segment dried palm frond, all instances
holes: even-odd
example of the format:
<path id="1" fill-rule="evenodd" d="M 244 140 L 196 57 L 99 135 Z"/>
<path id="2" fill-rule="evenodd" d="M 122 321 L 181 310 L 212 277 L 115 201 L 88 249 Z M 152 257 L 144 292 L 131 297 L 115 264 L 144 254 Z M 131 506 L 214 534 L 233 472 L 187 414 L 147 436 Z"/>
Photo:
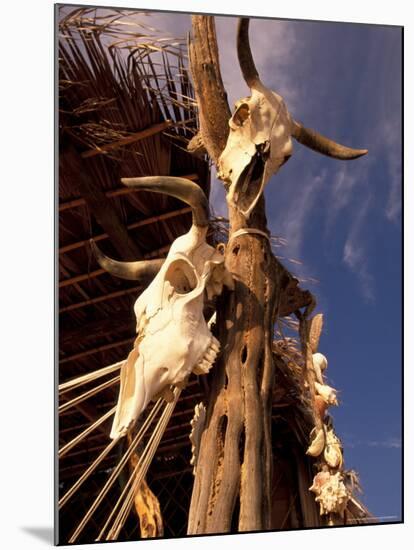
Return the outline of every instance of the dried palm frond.
<path id="1" fill-rule="evenodd" d="M 161 121 L 168 120 L 172 122 L 168 130 L 170 138 L 182 138 L 187 141 L 196 133 L 195 101 L 186 65 L 185 40 L 164 36 L 154 28 L 142 23 L 142 14 L 127 11 L 83 9 L 74 10 L 62 18 L 59 24 L 60 38 L 59 50 L 60 128 L 62 133 L 68 133 L 87 148 L 95 148 L 125 137 Z M 97 15 L 98 11 L 105 14 Z"/>

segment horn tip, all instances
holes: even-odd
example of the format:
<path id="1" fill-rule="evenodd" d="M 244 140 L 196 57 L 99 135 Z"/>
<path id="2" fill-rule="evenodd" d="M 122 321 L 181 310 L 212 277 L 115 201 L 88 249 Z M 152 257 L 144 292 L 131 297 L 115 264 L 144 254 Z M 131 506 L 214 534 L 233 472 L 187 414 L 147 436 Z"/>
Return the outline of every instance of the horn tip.
<path id="1" fill-rule="evenodd" d="M 133 178 L 121 178 L 120 180 L 122 184 L 127 185 L 125 186 L 130 186 L 132 182 L 135 179 Z"/>
<path id="2" fill-rule="evenodd" d="M 351 158 L 356 159 L 366 155 L 368 153 L 368 149 L 360 149 L 355 151 L 355 155 Z"/>

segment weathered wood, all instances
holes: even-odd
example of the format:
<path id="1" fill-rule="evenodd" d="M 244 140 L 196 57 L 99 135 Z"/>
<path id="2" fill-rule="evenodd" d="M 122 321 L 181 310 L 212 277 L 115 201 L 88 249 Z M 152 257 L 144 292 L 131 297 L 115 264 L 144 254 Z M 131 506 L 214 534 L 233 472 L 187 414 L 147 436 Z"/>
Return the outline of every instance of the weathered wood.
<path id="1" fill-rule="evenodd" d="M 239 503 L 238 531 L 268 530 L 271 526 L 271 492 L 272 470 L 271 425 L 271 404 L 274 375 L 272 350 L 273 330 L 281 294 L 291 280 L 272 254 L 269 238 L 251 233 L 232 237 L 241 228 L 254 228 L 268 234 L 263 197 L 261 198 L 247 222 L 237 209 L 229 205 L 230 234 L 225 258 L 226 266 L 233 275 L 236 290 L 221 297 L 218 303 L 217 329 L 223 352 L 214 368 L 214 375 L 207 413 L 206 427 L 202 436 L 189 516 L 188 533 L 217 533 L 230 531 L 237 498 Z M 202 141 L 212 159 L 216 163 L 226 143 L 230 113 L 220 74 L 213 18 L 206 16 L 197 16 L 192 18 L 194 39 L 190 45 L 191 67 L 199 110 Z"/>
<path id="2" fill-rule="evenodd" d="M 134 496 L 135 511 L 139 519 L 141 538 L 147 538 L 162 537 L 164 533 L 163 522 L 160 506 L 158 499 L 152 491 L 144 478 L 138 487 Z M 139 454 L 134 451 L 129 461 L 130 471 L 132 472 L 139 462 Z M 127 437 L 128 439 L 128 445 L 131 445 L 132 439 L 130 432 Z"/>
<path id="3" fill-rule="evenodd" d="M 206 149 L 212 161 L 216 164 L 221 153 L 225 146 L 229 130 L 228 121 L 231 115 L 226 92 L 221 78 L 218 50 L 213 16 L 192 16 L 192 36 L 189 45 L 190 64 L 195 94 L 197 99 L 200 127 L 200 132 L 197 138 L 197 151 Z"/>
<path id="4" fill-rule="evenodd" d="M 308 490 L 312 483 L 312 477 L 309 464 L 309 460 L 303 457 L 303 452 L 296 449 L 294 451 L 296 464 L 296 468 L 298 479 L 298 484 L 300 503 L 302 514 L 302 521 L 303 519 L 302 527 L 317 527 L 321 525 L 320 518 L 318 511 L 318 506 L 314 499 L 314 495 Z"/>

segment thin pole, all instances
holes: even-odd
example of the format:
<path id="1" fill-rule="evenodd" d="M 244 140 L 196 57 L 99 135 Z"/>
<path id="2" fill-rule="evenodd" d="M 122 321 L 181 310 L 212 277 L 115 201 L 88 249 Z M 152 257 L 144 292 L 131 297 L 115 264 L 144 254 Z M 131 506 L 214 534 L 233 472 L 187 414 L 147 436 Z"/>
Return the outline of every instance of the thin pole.
<path id="1" fill-rule="evenodd" d="M 58 412 L 62 413 L 99 392 L 115 384 L 121 379 L 119 375 L 115 377 L 86 392 L 59 406 Z"/>
<path id="2" fill-rule="evenodd" d="M 87 469 L 82 475 L 72 486 L 59 501 L 58 505 L 60 510 L 76 492 L 83 483 L 103 460 L 118 442 L 119 438 L 118 438 L 111 441 L 95 460 Z"/>
<path id="3" fill-rule="evenodd" d="M 115 405 L 113 408 L 108 411 L 101 417 L 69 442 L 66 444 L 59 450 L 58 455 L 59 459 L 63 458 L 67 453 L 81 441 L 86 437 L 106 420 L 113 414 L 115 413 L 116 407 Z"/>
<path id="4" fill-rule="evenodd" d="M 160 425 L 168 412 L 168 405 L 164 410 L 154 429 L 150 439 L 138 461 L 121 494 L 111 512 L 98 536 L 95 540 L 98 541 L 103 537 L 104 533 L 122 501 L 129 487 L 133 481 L 135 476 L 136 476 L 141 465 L 144 457 L 147 452 L 148 447 L 153 440 L 155 435 L 158 431 Z"/>
<path id="5" fill-rule="evenodd" d="M 142 466 L 138 475 L 134 482 L 124 503 L 114 522 L 113 526 L 109 532 L 106 540 L 116 540 L 122 527 L 126 520 L 133 504 L 135 494 L 147 472 L 149 466 L 159 445 L 161 439 L 179 397 L 181 390 L 177 388 L 174 390 L 175 398 L 173 402 L 168 404 L 164 412 L 163 416 L 158 423 L 145 449 L 140 461 Z"/>
<path id="6" fill-rule="evenodd" d="M 132 442 L 129 448 L 113 471 L 102 489 L 78 526 L 69 540 L 68 543 L 74 543 L 82 531 L 92 515 L 107 493 L 137 446 L 161 407 L 162 399 L 160 398 L 154 406 L 138 433 Z"/>
<path id="7" fill-rule="evenodd" d="M 118 370 L 121 368 L 125 361 L 123 360 L 112 365 L 96 370 L 63 383 L 58 386 L 59 394 L 62 395 L 68 391 L 76 388 L 82 385 Z"/>

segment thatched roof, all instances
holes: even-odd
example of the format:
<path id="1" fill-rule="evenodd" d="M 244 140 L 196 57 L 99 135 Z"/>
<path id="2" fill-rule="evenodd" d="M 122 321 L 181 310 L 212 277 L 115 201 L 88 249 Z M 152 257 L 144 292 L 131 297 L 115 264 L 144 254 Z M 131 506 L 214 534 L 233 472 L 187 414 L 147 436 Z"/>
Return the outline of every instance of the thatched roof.
<path id="1" fill-rule="evenodd" d="M 123 10 L 100 10 L 79 8 L 61 16 L 59 30 L 59 383 L 126 359 L 135 335 L 135 321 L 131 308 L 142 288 L 134 283 L 114 278 L 100 268 L 91 254 L 89 239 L 94 238 L 104 252 L 113 257 L 126 260 L 165 256 L 172 241 L 189 228 L 191 221 L 190 209 L 178 201 L 158 194 L 131 191 L 120 185 L 121 177 L 159 175 L 183 176 L 196 182 L 209 195 L 210 174 L 208 158 L 195 158 L 186 151 L 186 145 L 197 132 L 197 111 L 187 67 L 185 42 L 162 34 L 151 28 L 149 18 Z M 184 535 L 192 484 L 191 447 L 188 435 L 195 405 L 208 397 L 211 375 L 192 378 L 178 403 L 148 475 L 148 479 L 162 506 L 167 535 Z M 302 455 L 312 424 L 312 414 L 304 394 L 299 351 L 284 341 L 275 345 L 278 384 L 274 396 L 274 449 L 277 460 L 290 462 L 293 451 Z M 65 404 L 80 392 L 68 392 L 62 395 L 59 425 L 59 448 L 65 444 L 114 406 L 118 392 L 117 372 L 112 372 L 81 391 L 103 385 L 103 389 L 65 410 Z M 107 445 L 110 423 L 109 419 L 60 460 L 59 475 L 60 491 L 63 495 Z M 117 460 L 122 449 L 114 446 L 60 516 L 60 541 L 66 541 Z M 93 540 L 119 489 L 115 486 L 78 542 Z M 290 284 L 282 302 L 285 316 L 293 311 L 298 295 L 297 281 L 286 271 Z M 139 538 L 137 522 L 130 518 L 120 538 Z M 223 239 L 225 224 L 212 224 L 210 239 Z M 288 474 L 279 483 L 279 489 L 293 483 Z M 355 518 L 363 516 L 357 501 L 351 514 Z M 300 291 L 299 296 L 304 304 L 311 294 Z M 279 527 L 296 526 L 292 518 Z M 303 463 L 311 476 L 311 461 Z"/>

